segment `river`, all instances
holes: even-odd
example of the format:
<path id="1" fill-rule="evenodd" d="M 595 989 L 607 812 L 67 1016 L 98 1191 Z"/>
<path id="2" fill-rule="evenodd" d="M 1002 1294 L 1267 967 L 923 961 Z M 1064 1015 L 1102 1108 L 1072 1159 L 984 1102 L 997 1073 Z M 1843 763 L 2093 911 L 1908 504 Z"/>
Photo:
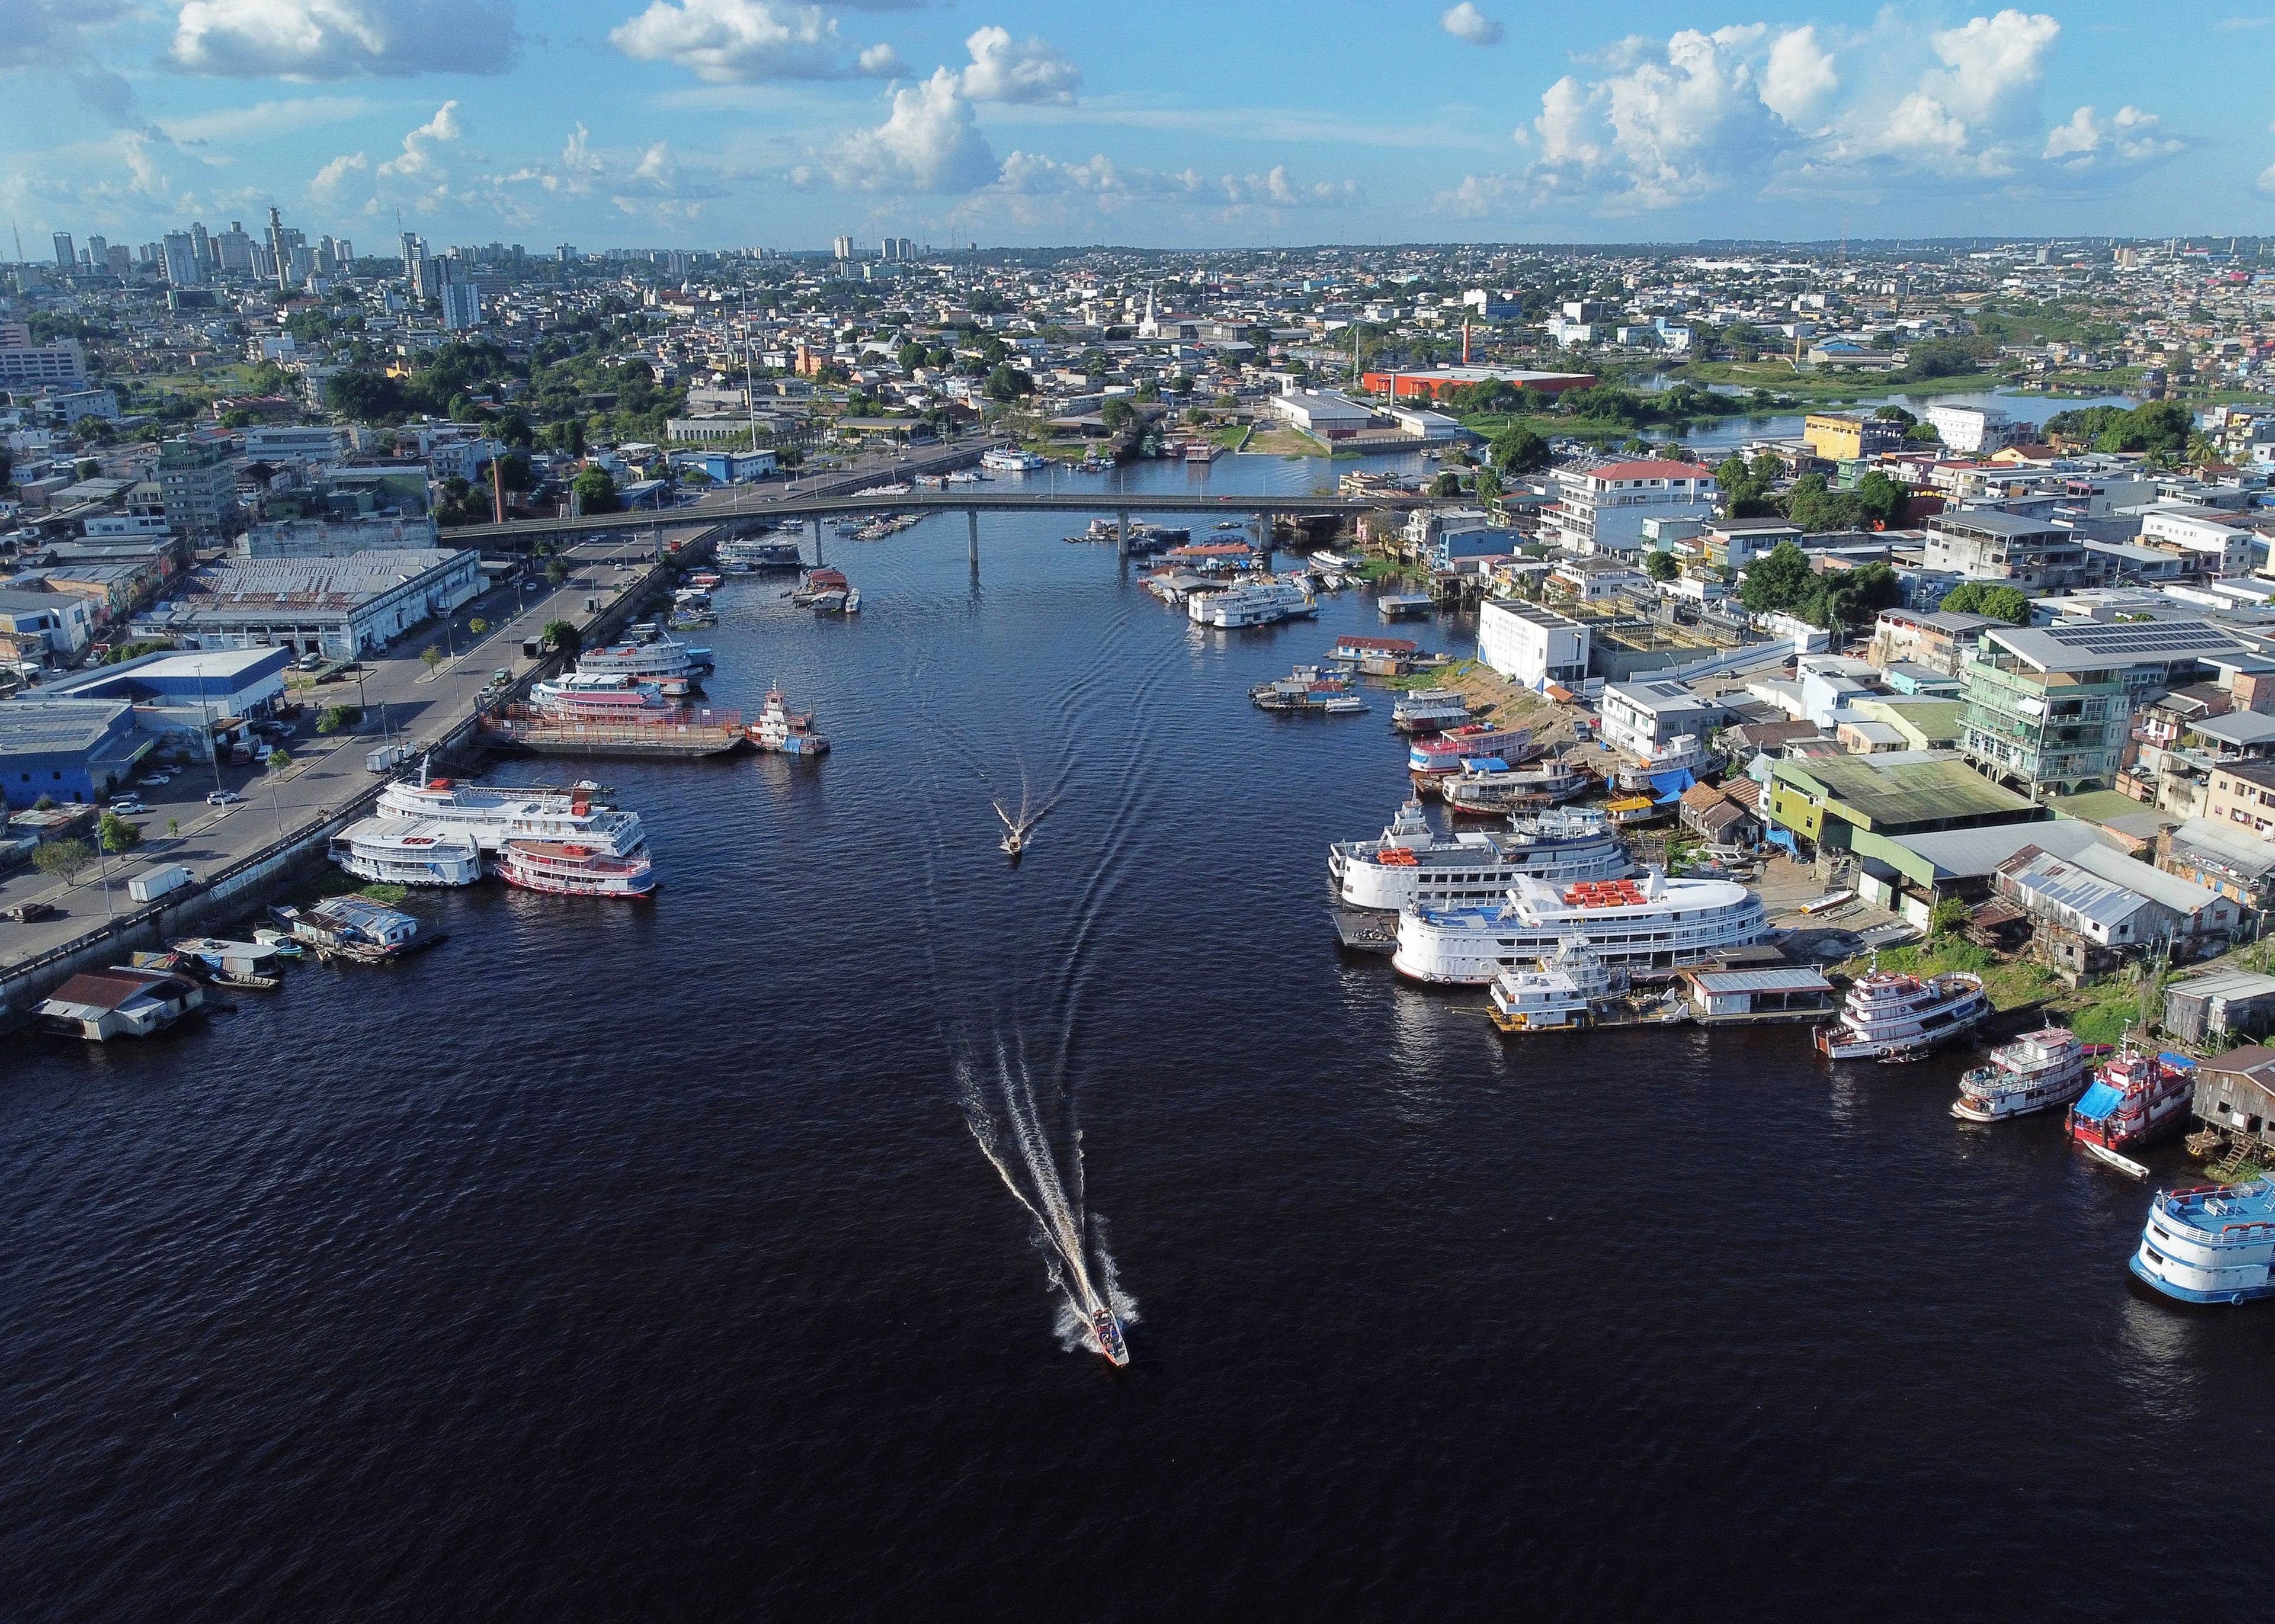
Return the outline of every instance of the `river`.
<path id="1" fill-rule="evenodd" d="M 2275 1311 L 2179 1312 L 2128 1282 L 2147 1192 L 2066 1147 L 2050 1120 L 1971 1129 L 1946 1114 L 1962 1057 L 1827 1074 L 1799 1032 L 1626 1034 L 1505 1045 L 1467 996 L 1421 992 L 1336 946 L 1326 916 L 1325 844 L 1379 829 L 1403 789 L 1387 704 L 1349 720 L 1267 717 L 1245 691 L 1376 617 L 1348 594 L 1313 624 L 1206 634 L 1143 592 L 1065 516 L 987 516 L 975 580 L 960 516 L 940 515 L 884 543 L 829 542 L 865 598 L 850 622 L 793 611 L 776 577 L 723 586 L 714 699 L 752 713 L 777 678 L 835 741 L 826 760 L 608 765 L 601 774 L 648 823 L 663 889 L 650 904 L 601 905 L 481 888 L 415 901 L 446 943 L 386 970 L 294 970 L 284 990 L 143 1045 L 8 1040 L 0 1102 L 6 1245 L 0 1252 L 0 1580 L 11 1620 L 1193 1619 L 1778 1616 L 2129 1619 L 2256 1602 L 2265 1577 L 2248 1485 L 2268 1430 L 2248 1400 L 2275 1348 Z M 974 1131 L 1047 1163 L 1130 1315 L 1128 1371 L 1069 1347 L 1050 1259 Z M 1133 488 L 1311 489 L 1323 461 L 1230 459 L 1120 474 Z M 1013 868 L 987 804 L 1022 789 L 1049 811 Z M 2246 1483 L 2231 1514 L 2206 1506 L 2215 1467 Z"/>

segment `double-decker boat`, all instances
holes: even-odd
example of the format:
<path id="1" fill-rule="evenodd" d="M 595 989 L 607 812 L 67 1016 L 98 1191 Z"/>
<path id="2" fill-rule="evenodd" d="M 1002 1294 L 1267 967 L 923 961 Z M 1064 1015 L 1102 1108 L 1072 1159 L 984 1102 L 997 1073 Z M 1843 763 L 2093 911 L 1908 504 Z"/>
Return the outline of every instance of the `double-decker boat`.
<path id="1" fill-rule="evenodd" d="M 1560 886 L 1526 876 L 1516 880 L 1500 906 L 1449 910 L 1410 906 L 1399 916 L 1394 967 L 1414 979 L 1437 984 L 1484 985 L 1503 971 L 1556 953 L 1565 935 L 1584 933 L 1605 962 L 1636 975 L 1668 971 L 1758 941 L 1770 929 L 1761 898 L 1733 880 L 1671 878 L 1649 869 L 1641 878 L 1576 881 Z"/>
<path id="2" fill-rule="evenodd" d="M 378 816 L 358 820 L 331 837 L 328 856 L 346 872 L 368 880 L 411 886 L 462 886 L 475 883 L 481 875 L 480 850 L 473 835 L 465 828 L 431 819 Z"/>
<path id="3" fill-rule="evenodd" d="M 646 851 L 644 832 L 638 814 L 596 805 L 583 789 L 473 785 L 422 775 L 419 780 L 392 782 L 381 794 L 375 809 L 381 817 L 428 820 L 468 835 L 483 854 L 495 853 L 510 840 L 568 841 L 625 857 Z"/>
<path id="4" fill-rule="evenodd" d="M 992 472 L 1025 472 L 1049 467 L 1049 458 L 1016 448 L 993 448 L 982 453 L 979 466 Z"/>
<path id="5" fill-rule="evenodd" d="M 1536 970 L 1507 969 L 1495 977 L 1489 990 L 1490 1018 L 1505 1034 L 1570 1030 L 1593 1025 L 1599 1002 L 1613 995 L 1623 978 L 1603 961 L 1586 935 L 1575 933 L 1563 938 L 1554 956 L 1542 960 Z"/>
<path id="6" fill-rule="evenodd" d="M 1840 1020 L 1817 1030 L 1814 1041 L 1820 1054 L 1832 1061 L 1917 1058 L 1974 1029 L 1992 1011 L 1980 978 L 1966 971 L 1951 971 L 1924 978 L 1901 972 L 1878 971 L 1875 956 L 1874 968 L 1849 986 Z"/>
<path id="7" fill-rule="evenodd" d="M 1686 771 L 1697 775 L 1718 770 L 1723 764 L 1723 757 L 1709 749 L 1697 736 L 1682 735 L 1671 739 L 1666 745 L 1645 755 L 1638 765 L 1621 767 L 1615 776 L 1616 788 L 1637 794 L 1654 790 L 1656 780 L 1668 774 Z"/>
<path id="8" fill-rule="evenodd" d="M 1393 724 L 1399 731 L 1413 735 L 1433 734 L 1449 727 L 1466 726 L 1471 719 L 1467 697 L 1458 690 L 1432 688 L 1411 691 L 1400 698 L 1394 706 Z"/>
<path id="9" fill-rule="evenodd" d="M 2158 1193 L 2150 1205 L 2139 1246 L 2130 1261 L 2131 1271 L 2147 1285 L 2171 1296 L 2192 1303 L 2235 1304 L 2275 1295 L 2275 1177 L 2265 1176 L 2239 1186 L 2200 1186 Z"/>
<path id="10" fill-rule="evenodd" d="M 1966 1071 L 1960 1080 L 1960 1096 L 1951 1107 L 1953 1115 L 1968 1122 L 1988 1122 L 2061 1106 L 2075 1099 L 2087 1084 L 2089 1053 L 2069 1030 L 2050 1026 L 2027 1033 L 1992 1052 L 1988 1064 Z"/>
<path id="11" fill-rule="evenodd" d="M 1539 752 L 1529 729 L 1503 727 L 1494 723 L 1472 723 L 1442 729 L 1436 734 L 1414 738 L 1409 747 L 1409 772 L 1417 788 L 1440 786 L 1470 763 L 1495 760 L 1502 768 L 1523 762 Z"/>
<path id="12" fill-rule="evenodd" d="M 637 680 L 685 682 L 713 670 L 712 651 L 660 636 L 652 640 L 618 643 L 587 650 L 580 655 L 577 669 L 581 673 L 630 676 Z"/>
<path id="13" fill-rule="evenodd" d="M 1465 762 L 1457 774 L 1442 779 L 1438 787 L 1441 800 L 1458 815 L 1492 815 L 1526 805 L 1553 804 L 1574 799 L 1585 793 L 1594 782 L 1589 774 L 1561 758 L 1511 769 L 1494 757 Z"/>
<path id="14" fill-rule="evenodd" d="M 1306 587 L 1272 578 L 1239 581 L 1218 592 L 1191 593 L 1185 601 L 1190 622 L 1216 629 L 1237 629 L 1267 624 L 1317 614 L 1317 600 Z"/>
<path id="15" fill-rule="evenodd" d="M 729 573 L 748 573 L 761 570 L 797 567 L 802 562 L 802 544 L 798 540 L 775 537 L 739 538 L 722 544 L 717 554 L 721 567 Z"/>
<path id="16" fill-rule="evenodd" d="M 817 757 L 829 751 L 829 740 L 814 729 L 812 714 L 789 712 L 784 692 L 777 686 L 769 689 L 760 717 L 745 729 L 752 744 L 760 751 L 801 757 Z"/>
<path id="17" fill-rule="evenodd" d="M 2072 1139 L 2112 1152 L 2143 1144 L 2188 1122 L 2197 1070 L 2195 1061 L 2170 1053 L 2149 1054 L 2126 1047 L 2102 1066 L 2067 1115 L 2065 1129 Z"/>
<path id="18" fill-rule="evenodd" d="M 529 693 L 532 705 L 540 714 L 553 719 L 576 721 L 652 721 L 661 719 L 677 708 L 664 694 L 661 684 L 625 674 L 577 671 L 533 684 Z"/>
<path id="19" fill-rule="evenodd" d="M 1441 837 L 1431 827 L 1419 801 L 1410 799 L 1376 841 L 1336 842 L 1329 848 L 1329 872 L 1342 903 L 1350 908 L 1394 911 L 1416 905 L 1445 908 L 1486 905 L 1505 895 L 1516 878 L 1526 875 L 1553 881 L 1618 879 L 1635 872 L 1626 847 L 1595 812 L 1559 809 L 1511 820 L 1507 832 L 1470 831 Z"/>
<path id="20" fill-rule="evenodd" d="M 532 890 L 563 895 L 626 897 L 645 897 L 656 888 L 650 861 L 645 850 L 625 857 L 578 843 L 510 839 L 500 848 L 492 866 L 505 883 Z"/>

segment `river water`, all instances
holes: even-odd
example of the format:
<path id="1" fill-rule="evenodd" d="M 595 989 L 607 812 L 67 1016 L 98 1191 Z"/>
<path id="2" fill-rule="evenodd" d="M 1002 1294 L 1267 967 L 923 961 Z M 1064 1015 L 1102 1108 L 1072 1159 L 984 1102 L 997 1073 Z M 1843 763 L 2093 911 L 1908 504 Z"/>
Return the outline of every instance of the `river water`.
<path id="1" fill-rule="evenodd" d="M 1245 692 L 1375 617 L 1348 595 L 1311 624 L 1203 634 L 1047 517 L 987 517 L 974 581 L 960 517 L 938 517 L 886 543 L 829 542 L 865 599 L 850 623 L 794 612 L 767 577 L 723 588 L 714 698 L 752 712 L 777 677 L 835 740 L 826 761 L 608 766 L 603 775 L 648 822 L 663 888 L 652 904 L 606 906 L 481 888 L 416 902 L 446 943 L 384 971 L 298 969 L 283 992 L 142 1046 L 9 1041 L 1 1091 L 0 1613 L 11 1620 L 1250 1619 L 1718 1616 L 2135 1618 L 2234 1605 L 2265 1581 L 2252 1483 L 2269 1431 L 2249 1399 L 2275 1353 L 2275 1311 L 2180 1312 L 2128 1282 L 2146 1192 L 2066 1148 L 2050 1121 L 1968 1129 L 1946 1114 L 1961 1059 L 1826 1074 L 1799 1032 L 1626 1034 L 1504 1046 L 1468 996 L 1424 993 L 1336 947 L 1326 917 L 1325 843 L 1379 829 L 1402 797 L 1402 752 L 1387 718 L 1271 718 Z M 1130 1315 L 1129 1371 L 1068 1348 L 1051 1258 L 974 1135 L 978 1125 L 1026 1181 L 1047 1166 Z M 1133 487 L 1311 489 L 1326 464 L 1250 457 L 1130 473 Z M 989 804 L 1052 806 L 1013 869 Z"/>

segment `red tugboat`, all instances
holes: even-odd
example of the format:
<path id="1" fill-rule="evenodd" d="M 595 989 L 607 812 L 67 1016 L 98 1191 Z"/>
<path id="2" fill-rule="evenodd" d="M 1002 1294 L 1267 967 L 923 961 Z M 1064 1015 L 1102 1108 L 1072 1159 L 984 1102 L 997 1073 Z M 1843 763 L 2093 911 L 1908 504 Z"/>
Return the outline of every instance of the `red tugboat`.
<path id="1" fill-rule="evenodd" d="M 2196 1062 L 2175 1054 L 2135 1052 L 2128 1045 L 2095 1074 L 2092 1083 L 2070 1110 L 2065 1122 L 2067 1136 L 2095 1152 L 2113 1152 L 2146 1142 L 2186 1122 L 2194 1093 Z"/>

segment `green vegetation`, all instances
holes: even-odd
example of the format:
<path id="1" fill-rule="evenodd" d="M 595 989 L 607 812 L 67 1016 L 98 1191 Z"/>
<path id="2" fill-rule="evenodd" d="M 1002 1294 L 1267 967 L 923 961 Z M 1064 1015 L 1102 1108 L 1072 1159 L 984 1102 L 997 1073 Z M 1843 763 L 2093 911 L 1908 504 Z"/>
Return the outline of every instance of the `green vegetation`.
<path id="1" fill-rule="evenodd" d="M 1971 580 L 1954 589 L 1941 601 L 1939 608 L 1946 612 L 1980 615 L 2006 620 L 2015 625 L 2027 625 L 2031 615 L 2031 603 L 2028 594 L 2018 588 Z"/>
<path id="2" fill-rule="evenodd" d="M 1840 631 L 1858 623 L 1903 601 L 1902 585 L 1887 564 L 1873 563 L 1858 569 L 1816 573 L 1805 551 L 1787 540 L 1748 567 L 1740 594 L 1746 608 L 1753 614 L 1788 613 L 1825 630 Z"/>
<path id="3" fill-rule="evenodd" d="M 46 842 L 37 848 L 32 857 L 33 867 L 43 875 L 61 878 L 67 883 L 75 883 L 77 875 L 95 861 L 95 852 L 88 842 L 76 838 Z"/>
<path id="4" fill-rule="evenodd" d="M 316 723 L 315 731 L 320 735 L 329 736 L 358 725 L 364 720 L 364 712 L 359 706 L 343 704 L 329 707 L 322 712 Z"/>
<path id="5" fill-rule="evenodd" d="M 105 811 L 98 825 L 98 837 L 103 850 L 115 855 L 132 850 L 142 844 L 143 835 L 140 828 L 112 811 Z"/>
<path id="6" fill-rule="evenodd" d="M 2044 967 L 2022 962 L 2008 962 L 1962 937 L 1951 935 L 1921 945 L 1882 950 L 1878 956 L 1880 968 L 1923 976 L 1963 970 L 1981 976 L 1993 1005 L 2002 1011 L 2040 1001 L 2061 988 L 2060 981 Z M 1839 967 L 1841 972 L 1851 977 L 1864 973 L 1868 961 L 1859 957 Z"/>
<path id="7" fill-rule="evenodd" d="M 578 501 L 579 513 L 586 514 L 606 514 L 619 511 L 622 506 L 613 478 L 606 470 L 596 466 L 586 466 L 575 476 L 571 487 Z"/>
<path id="8" fill-rule="evenodd" d="M 353 894 L 383 906 L 396 906 L 403 903 L 408 895 L 407 888 L 402 885 L 390 882 L 369 882 L 357 888 Z"/>
<path id="9" fill-rule="evenodd" d="M 1492 466 L 1501 474 L 1533 472 L 1547 467 L 1552 458 L 1548 442 L 1531 429 L 1514 422 L 1493 439 L 1491 449 Z"/>
<path id="10" fill-rule="evenodd" d="M 572 656 L 581 651 L 581 632 L 571 622 L 555 620 L 545 624 L 541 634 L 544 644 L 556 652 Z"/>
<path id="11" fill-rule="evenodd" d="M 170 650 L 173 646 L 170 639 L 135 641 L 114 646 L 105 656 L 104 664 L 117 664 L 150 653 Z"/>
<path id="12" fill-rule="evenodd" d="M 1654 582 L 1666 583 L 1674 581 L 1680 571 L 1680 567 L 1673 554 L 1668 552 L 1654 550 L 1645 555 L 1644 561 L 1645 572 Z"/>
<path id="13" fill-rule="evenodd" d="M 2044 425 L 2045 434 L 2090 441 L 2094 450 L 2104 452 L 2140 452 L 2164 460 L 2193 454 L 2191 442 L 2201 439 L 2195 432 L 2193 412 L 2182 403 L 2169 400 L 2150 402 L 2133 409 L 2113 406 L 2097 406 L 2058 413 Z"/>

